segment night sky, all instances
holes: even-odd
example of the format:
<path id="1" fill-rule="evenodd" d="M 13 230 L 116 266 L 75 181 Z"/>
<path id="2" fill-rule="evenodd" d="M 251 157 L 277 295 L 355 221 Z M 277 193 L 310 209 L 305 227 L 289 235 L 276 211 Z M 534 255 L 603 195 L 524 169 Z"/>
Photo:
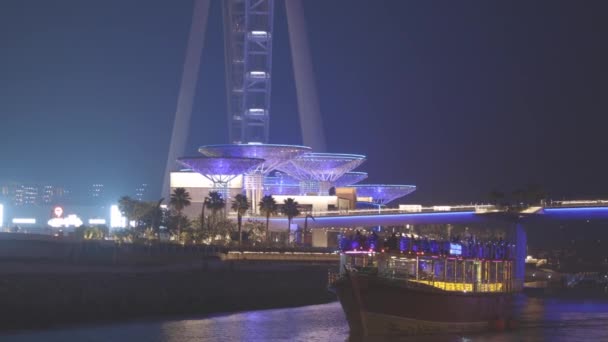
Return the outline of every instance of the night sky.
<path id="1" fill-rule="evenodd" d="M 554 199 L 569 198 L 608 197 L 607 117 L 608 111 L 608 19 L 608 1 L 424 1 L 334 0 L 330 1 L 304 1 L 312 57 L 329 152 L 367 154 L 368 160 L 361 169 L 370 173 L 369 182 L 417 184 L 418 190 L 406 200 L 415 204 L 482 201 L 494 187 L 509 192 L 530 183 L 540 184 Z M 73 187 L 99 182 L 129 195 L 138 183 L 150 183 L 153 198 L 160 193 L 192 12 L 192 1 L 126 0 L 1 0 L 0 7 L 0 181 L 51 182 Z M 227 142 L 222 22 L 220 2 L 212 2 L 189 143 L 191 155 L 200 145 Z M 275 8 L 271 142 L 301 144 L 283 0 Z"/>

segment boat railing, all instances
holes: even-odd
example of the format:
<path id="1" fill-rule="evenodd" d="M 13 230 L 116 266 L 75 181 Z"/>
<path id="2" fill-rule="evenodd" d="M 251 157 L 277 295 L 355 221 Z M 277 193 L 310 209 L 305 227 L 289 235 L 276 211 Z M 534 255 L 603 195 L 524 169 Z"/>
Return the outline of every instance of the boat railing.
<path id="1" fill-rule="evenodd" d="M 441 291 L 450 291 L 480 293 L 512 292 L 512 287 L 508 281 L 504 281 L 488 283 L 478 282 L 466 282 L 454 280 L 446 280 L 438 279 L 432 276 L 419 276 L 417 279 L 414 275 L 402 274 L 396 274 L 395 272 L 387 270 L 378 274 L 380 276 L 384 278 L 402 283 L 407 286 L 430 288 Z"/>
<path id="2" fill-rule="evenodd" d="M 478 293 L 495 293 L 499 292 L 503 293 L 514 291 L 509 279 L 503 279 L 499 281 L 468 281 L 460 279 L 444 279 L 431 274 L 427 274 L 420 272 L 417 275 L 405 272 L 400 272 L 394 269 L 386 269 L 377 274 L 381 277 L 401 283 L 405 286 L 421 287 L 441 291 L 453 291 L 467 293 L 467 292 Z"/>

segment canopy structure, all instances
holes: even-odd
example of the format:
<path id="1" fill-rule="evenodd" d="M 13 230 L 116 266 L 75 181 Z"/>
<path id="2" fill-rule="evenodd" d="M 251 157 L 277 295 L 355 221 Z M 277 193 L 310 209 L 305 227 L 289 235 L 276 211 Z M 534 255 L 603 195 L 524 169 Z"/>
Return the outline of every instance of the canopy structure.
<path id="1" fill-rule="evenodd" d="M 295 179 L 284 173 L 276 172 L 274 176 L 268 176 L 264 177 L 264 195 L 299 195 L 299 181 Z"/>
<path id="2" fill-rule="evenodd" d="M 312 150 L 309 147 L 294 145 L 258 144 L 225 144 L 223 145 L 207 145 L 199 148 L 199 152 L 208 157 L 258 158 L 264 161 L 246 172 L 244 178 L 244 186 L 247 196 L 251 201 L 251 212 L 255 214 L 259 212 L 257 204 L 261 199 L 264 193 L 264 176 L 268 174 L 279 166 L 290 160 Z"/>
<path id="3" fill-rule="evenodd" d="M 357 183 L 367 178 L 369 173 L 365 172 L 359 172 L 353 171 L 355 172 L 348 172 L 343 175 L 343 176 L 336 180 L 335 185 L 337 187 L 344 187 L 352 185 Z"/>
<path id="4" fill-rule="evenodd" d="M 357 167 L 365 161 L 365 156 L 352 154 L 316 153 L 307 153 L 290 160 L 277 168 L 279 170 L 286 173 L 300 181 L 300 192 L 304 194 L 315 193 L 319 195 L 327 195 L 329 190 L 340 177 Z"/>
<path id="5" fill-rule="evenodd" d="M 223 145 L 208 145 L 200 147 L 199 152 L 208 157 L 227 157 L 250 158 L 256 158 L 263 159 L 263 162 L 250 171 L 259 172 L 265 175 L 276 169 L 280 165 L 298 156 L 310 151 L 310 148 L 305 146 L 291 145 L 263 144 L 225 144 Z"/>
<path id="6" fill-rule="evenodd" d="M 416 186 L 412 185 L 396 185 L 374 184 L 359 184 L 351 186 L 356 189 L 358 197 L 367 197 L 371 198 L 374 203 L 381 204 L 387 204 L 392 201 L 407 195 L 416 190 Z"/>
<path id="7" fill-rule="evenodd" d="M 227 183 L 238 176 L 251 171 L 264 161 L 263 159 L 255 158 L 225 157 L 210 157 L 198 156 L 196 157 L 184 157 L 176 160 L 181 164 L 202 175 L 213 182 L 215 189 L 221 193 L 228 203 L 227 194 Z"/>

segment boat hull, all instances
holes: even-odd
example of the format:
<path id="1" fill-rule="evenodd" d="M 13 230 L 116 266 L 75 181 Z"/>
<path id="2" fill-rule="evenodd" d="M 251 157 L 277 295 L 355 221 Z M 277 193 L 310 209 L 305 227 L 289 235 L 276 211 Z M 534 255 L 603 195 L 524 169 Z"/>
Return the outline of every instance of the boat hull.
<path id="1" fill-rule="evenodd" d="M 343 308 L 351 330 L 351 334 L 368 336 L 379 335 L 396 335 L 452 333 L 482 331 L 495 328 L 502 328 L 510 316 L 512 299 L 512 295 L 504 293 L 463 293 L 437 290 L 425 285 L 415 284 L 406 284 L 406 281 L 398 281 L 372 276 L 351 274 L 335 282 L 334 288 Z"/>

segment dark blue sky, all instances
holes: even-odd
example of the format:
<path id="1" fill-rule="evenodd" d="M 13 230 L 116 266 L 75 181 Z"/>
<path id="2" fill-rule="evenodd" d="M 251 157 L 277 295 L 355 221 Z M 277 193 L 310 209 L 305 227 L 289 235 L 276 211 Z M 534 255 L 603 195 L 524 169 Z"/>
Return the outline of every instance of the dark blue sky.
<path id="1" fill-rule="evenodd" d="M 480 201 L 493 187 L 511 191 L 528 183 L 540 183 L 554 198 L 608 196 L 607 126 L 608 100 L 607 1 L 424 1 L 335 0 L 304 2 L 318 92 L 330 152 L 365 153 L 369 159 L 362 169 L 370 173 L 369 182 L 418 184 L 418 191 L 409 198 L 412 203 Z M 192 1 L 146 0 L 38 0 L 4 0 L 0 2 L 0 180 L 46 181 L 69 185 L 103 182 L 129 194 L 137 183 L 146 182 L 160 190 L 191 17 Z M 190 140 L 191 154 L 199 145 L 227 142 L 220 3 L 212 2 Z M 283 1 L 276 1 L 271 143 L 300 143 Z"/>

